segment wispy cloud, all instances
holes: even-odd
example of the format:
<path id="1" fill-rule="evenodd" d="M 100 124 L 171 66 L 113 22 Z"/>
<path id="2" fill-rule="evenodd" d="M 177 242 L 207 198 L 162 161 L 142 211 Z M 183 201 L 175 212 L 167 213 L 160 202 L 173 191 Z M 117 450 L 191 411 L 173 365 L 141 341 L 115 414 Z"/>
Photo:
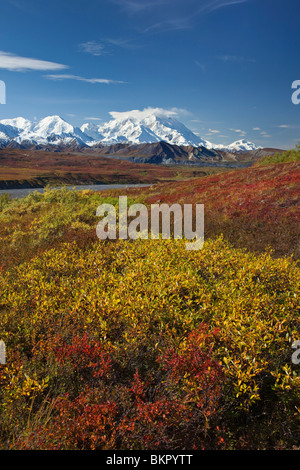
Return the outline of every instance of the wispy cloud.
<path id="1" fill-rule="evenodd" d="M 209 129 L 209 132 L 213 134 L 217 134 L 221 132 L 219 130 Z"/>
<path id="2" fill-rule="evenodd" d="M 139 46 L 133 43 L 134 39 L 135 38 L 129 39 L 120 39 L 110 38 L 106 38 L 105 41 L 107 44 L 118 47 L 126 49 L 135 49 L 139 47 Z"/>
<path id="3" fill-rule="evenodd" d="M 100 56 L 106 53 L 104 44 L 93 40 L 94 41 L 89 41 L 79 44 L 79 50 L 83 52 L 88 53 L 95 56 Z"/>
<path id="4" fill-rule="evenodd" d="M 136 44 L 134 42 L 137 38 L 129 39 L 110 38 L 106 38 L 97 41 L 95 40 L 87 41 L 83 43 L 79 44 L 78 48 L 81 52 L 93 55 L 94 56 L 101 56 L 107 54 L 113 54 L 114 49 L 118 48 L 127 49 L 136 49 L 140 47 Z"/>
<path id="5" fill-rule="evenodd" d="M 219 9 L 222 8 L 230 6 L 247 2 L 248 0 L 225 0 L 216 0 L 208 2 L 207 9 L 208 12 L 211 12 Z"/>
<path id="6" fill-rule="evenodd" d="M 142 30 L 142 33 L 151 33 L 151 34 L 173 30 L 184 30 L 192 27 L 196 18 L 207 15 L 217 10 L 231 6 L 241 4 L 250 0 L 200 0 L 186 0 L 184 4 L 185 11 L 189 12 L 187 15 L 183 10 L 182 0 L 110 0 L 114 3 L 120 6 L 128 15 L 147 14 L 150 18 L 159 15 L 159 20 L 153 22 Z M 176 11 L 176 13 L 170 14 L 170 11 Z"/>
<path id="7" fill-rule="evenodd" d="M 238 129 L 230 128 L 229 130 L 240 134 L 240 135 L 244 136 L 246 135 L 246 131 L 245 131 Z"/>
<path id="8" fill-rule="evenodd" d="M 143 33 L 149 33 L 162 32 L 160 31 L 166 32 L 176 30 L 185 30 L 191 27 L 190 21 L 191 17 L 180 17 L 176 18 L 171 18 L 166 20 L 160 21 L 149 26 L 143 30 Z"/>
<path id="9" fill-rule="evenodd" d="M 203 63 L 197 60 L 195 60 L 195 63 L 197 66 L 198 67 L 203 71 L 201 72 L 205 72 L 206 70 L 206 64 Z"/>
<path id="10" fill-rule="evenodd" d="M 283 129 L 300 129 L 300 125 L 299 124 L 297 125 L 298 124 L 293 125 L 289 124 L 290 125 L 286 124 L 280 124 L 282 125 L 275 126 L 275 127 Z"/>
<path id="11" fill-rule="evenodd" d="M 11 5 L 11 6 L 24 11 L 28 12 L 28 10 L 32 10 L 32 6 L 27 0 L 26 5 L 23 0 L 5 0 L 6 2 L 7 3 Z"/>
<path id="12" fill-rule="evenodd" d="M 110 0 L 114 3 L 118 5 L 129 14 L 131 15 L 140 13 L 150 9 L 156 8 L 162 6 L 162 4 L 166 4 L 170 1 L 168 0 L 151 0 L 153 1 L 145 0 Z"/>
<path id="13" fill-rule="evenodd" d="M 51 71 L 65 69 L 70 68 L 66 65 L 53 62 L 31 58 L 19 56 L 9 52 L 0 51 L 0 69 L 4 69 L 12 71 L 20 72 L 27 71 Z"/>
<path id="14" fill-rule="evenodd" d="M 95 84 L 115 84 L 126 83 L 126 82 L 118 80 L 107 79 L 101 78 L 87 78 L 75 75 L 69 74 L 50 74 L 43 76 L 48 79 L 57 81 L 68 80 L 74 80 Z"/>
<path id="15" fill-rule="evenodd" d="M 256 60 L 252 58 L 248 58 L 243 56 L 231 55 L 221 55 L 217 56 L 217 60 L 218 59 L 225 63 L 228 62 L 233 62 L 242 63 L 246 62 L 255 63 L 256 61 Z"/>
<path id="16" fill-rule="evenodd" d="M 151 10 L 159 8 L 159 11 L 165 5 L 169 6 L 179 4 L 182 0 L 151 0 L 153 1 L 145 0 L 110 0 L 114 3 L 120 6 L 129 13 L 134 14 L 146 11 L 151 9 Z M 199 7 L 199 1 L 197 0 L 197 7 L 195 12 L 194 10 L 194 14 L 207 13 L 226 7 L 233 5 L 247 2 L 249 0 L 202 0 Z M 192 0 L 186 0 L 190 4 L 195 2 Z"/>
<path id="17" fill-rule="evenodd" d="M 168 27 L 168 29 L 187 29 L 192 27 L 195 19 L 209 14 L 217 10 L 230 6 L 247 2 L 249 0 L 203 0 L 200 6 L 193 10 L 191 14 L 183 16 L 182 15 L 172 19 L 173 20 L 169 19 L 164 22 L 163 21 L 154 25 L 157 30 L 164 27 L 166 24 Z M 150 29 L 148 27 L 147 33 Z"/>
<path id="18" fill-rule="evenodd" d="M 254 127 L 253 130 L 255 131 L 259 131 L 262 130 L 258 127 Z"/>

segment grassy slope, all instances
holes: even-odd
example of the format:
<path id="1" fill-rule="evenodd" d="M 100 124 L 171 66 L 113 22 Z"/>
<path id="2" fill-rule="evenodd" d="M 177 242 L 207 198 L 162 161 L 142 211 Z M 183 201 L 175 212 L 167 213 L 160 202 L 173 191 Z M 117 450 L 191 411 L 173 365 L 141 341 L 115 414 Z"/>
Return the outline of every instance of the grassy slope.
<path id="1" fill-rule="evenodd" d="M 189 181 L 157 185 L 145 190 L 138 189 L 128 190 L 127 194 L 134 198 L 144 201 L 148 204 L 161 203 L 171 204 L 176 203 L 197 203 L 205 205 L 205 236 L 209 238 L 218 236 L 222 234 L 237 247 L 246 248 L 258 252 L 264 251 L 268 247 L 272 247 L 276 256 L 293 255 L 298 260 L 300 255 L 299 231 L 300 217 L 299 190 L 300 184 L 300 165 L 299 160 L 277 164 L 257 165 L 247 169 L 235 170 L 226 173 Z M 117 191 L 109 194 L 118 195 Z"/>

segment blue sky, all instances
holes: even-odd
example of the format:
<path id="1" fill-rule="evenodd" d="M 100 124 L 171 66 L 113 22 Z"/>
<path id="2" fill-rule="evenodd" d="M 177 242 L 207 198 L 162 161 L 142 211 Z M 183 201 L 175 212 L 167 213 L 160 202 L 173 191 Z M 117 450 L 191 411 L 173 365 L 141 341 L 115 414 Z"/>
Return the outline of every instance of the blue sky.
<path id="1" fill-rule="evenodd" d="M 293 148 L 300 140 L 300 106 L 292 103 L 292 83 L 300 78 L 300 30 L 299 26 L 300 0 L 54 0 L 47 2 L 40 0 L 1 0 L 0 80 L 5 81 L 7 90 L 6 105 L 0 104 L 0 118 L 24 117 L 37 120 L 49 115 L 59 115 L 75 126 L 90 121 L 101 123 L 111 118 L 110 112 L 123 112 L 150 107 L 176 111 L 179 120 L 202 137 L 215 143 L 227 144 L 242 138 L 266 147 Z"/>

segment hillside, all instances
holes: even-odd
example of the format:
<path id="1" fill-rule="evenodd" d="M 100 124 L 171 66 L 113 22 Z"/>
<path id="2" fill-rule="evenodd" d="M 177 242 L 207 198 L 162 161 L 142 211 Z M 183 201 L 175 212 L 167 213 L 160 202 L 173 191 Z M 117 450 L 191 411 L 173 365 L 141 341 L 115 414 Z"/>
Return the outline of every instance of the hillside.
<path id="1" fill-rule="evenodd" d="M 299 227 L 300 221 L 300 161 L 285 162 L 284 158 L 288 160 L 291 153 L 287 152 L 285 157 L 280 156 L 282 163 L 276 163 L 264 164 L 269 161 L 270 156 L 250 168 L 229 171 L 224 174 L 209 175 L 202 179 L 197 178 L 190 181 L 172 183 L 159 184 L 148 189 L 131 189 L 126 193 L 132 197 L 140 199 L 148 204 L 165 203 L 170 205 L 174 203 L 205 204 L 205 233 L 208 238 L 218 236 L 222 234 L 237 247 L 244 248 L 259 252 L 265 250 L 268 246 L 272 248 L 277 256 L 293 255 L 299 260 L 300 252 Z M 116 195 L 116 191 L 109 193 Z"/>
<path id="2" fill-rule="evenodd" d="M 131 161 L 143 163 L 168 164 L 200 165 L 227 166 L 231 164 L 238 166 L 239 163 L 251 164 L 264 156 L 276 153 L 281 150 L 273 149 L 260 149 L 248 151 L 231 151 L 223 149 L 209 149 L 203 146 L 195 147 L 194 146 L 172 145 L 166 142 L 157 142 L 159 143 L 136 144 L 121 143 L 110 145 L 99 144 L 94 146 L 90 151 L 91 154 L 105 155 L 118 157 L 127 159 Z"/>

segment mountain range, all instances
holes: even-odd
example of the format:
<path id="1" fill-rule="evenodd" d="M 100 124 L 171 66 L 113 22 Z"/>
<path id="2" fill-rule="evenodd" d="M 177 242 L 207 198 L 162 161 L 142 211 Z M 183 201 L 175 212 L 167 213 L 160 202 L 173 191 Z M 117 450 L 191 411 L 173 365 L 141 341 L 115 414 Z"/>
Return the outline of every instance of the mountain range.
<path id="1" fill-rule="evenodd" d="M 173 117 L 160 116 L 153 113 L 139 117 L 135 116 L 118 116 L 108 122 L 100 124 L 86 123 L 79 127 L 75 127 L 59 116 L 48 116 L 37 122 L 33 122 L 22 117 L 0 120 L 0 148 L 11 147 L 28 148 L 43 148 L 47 147 L 51 149 L 61 148 L 98 148 L 121 144 L 131 145 L 152 144 L 162 142 L 175 146 L 184 146 L 209 150 L 236 153 L 255 151 L 261 148 L 252 143 L 242 139 L 227 145 L 214 144 L 196 135 L 182 123 Z"/>

